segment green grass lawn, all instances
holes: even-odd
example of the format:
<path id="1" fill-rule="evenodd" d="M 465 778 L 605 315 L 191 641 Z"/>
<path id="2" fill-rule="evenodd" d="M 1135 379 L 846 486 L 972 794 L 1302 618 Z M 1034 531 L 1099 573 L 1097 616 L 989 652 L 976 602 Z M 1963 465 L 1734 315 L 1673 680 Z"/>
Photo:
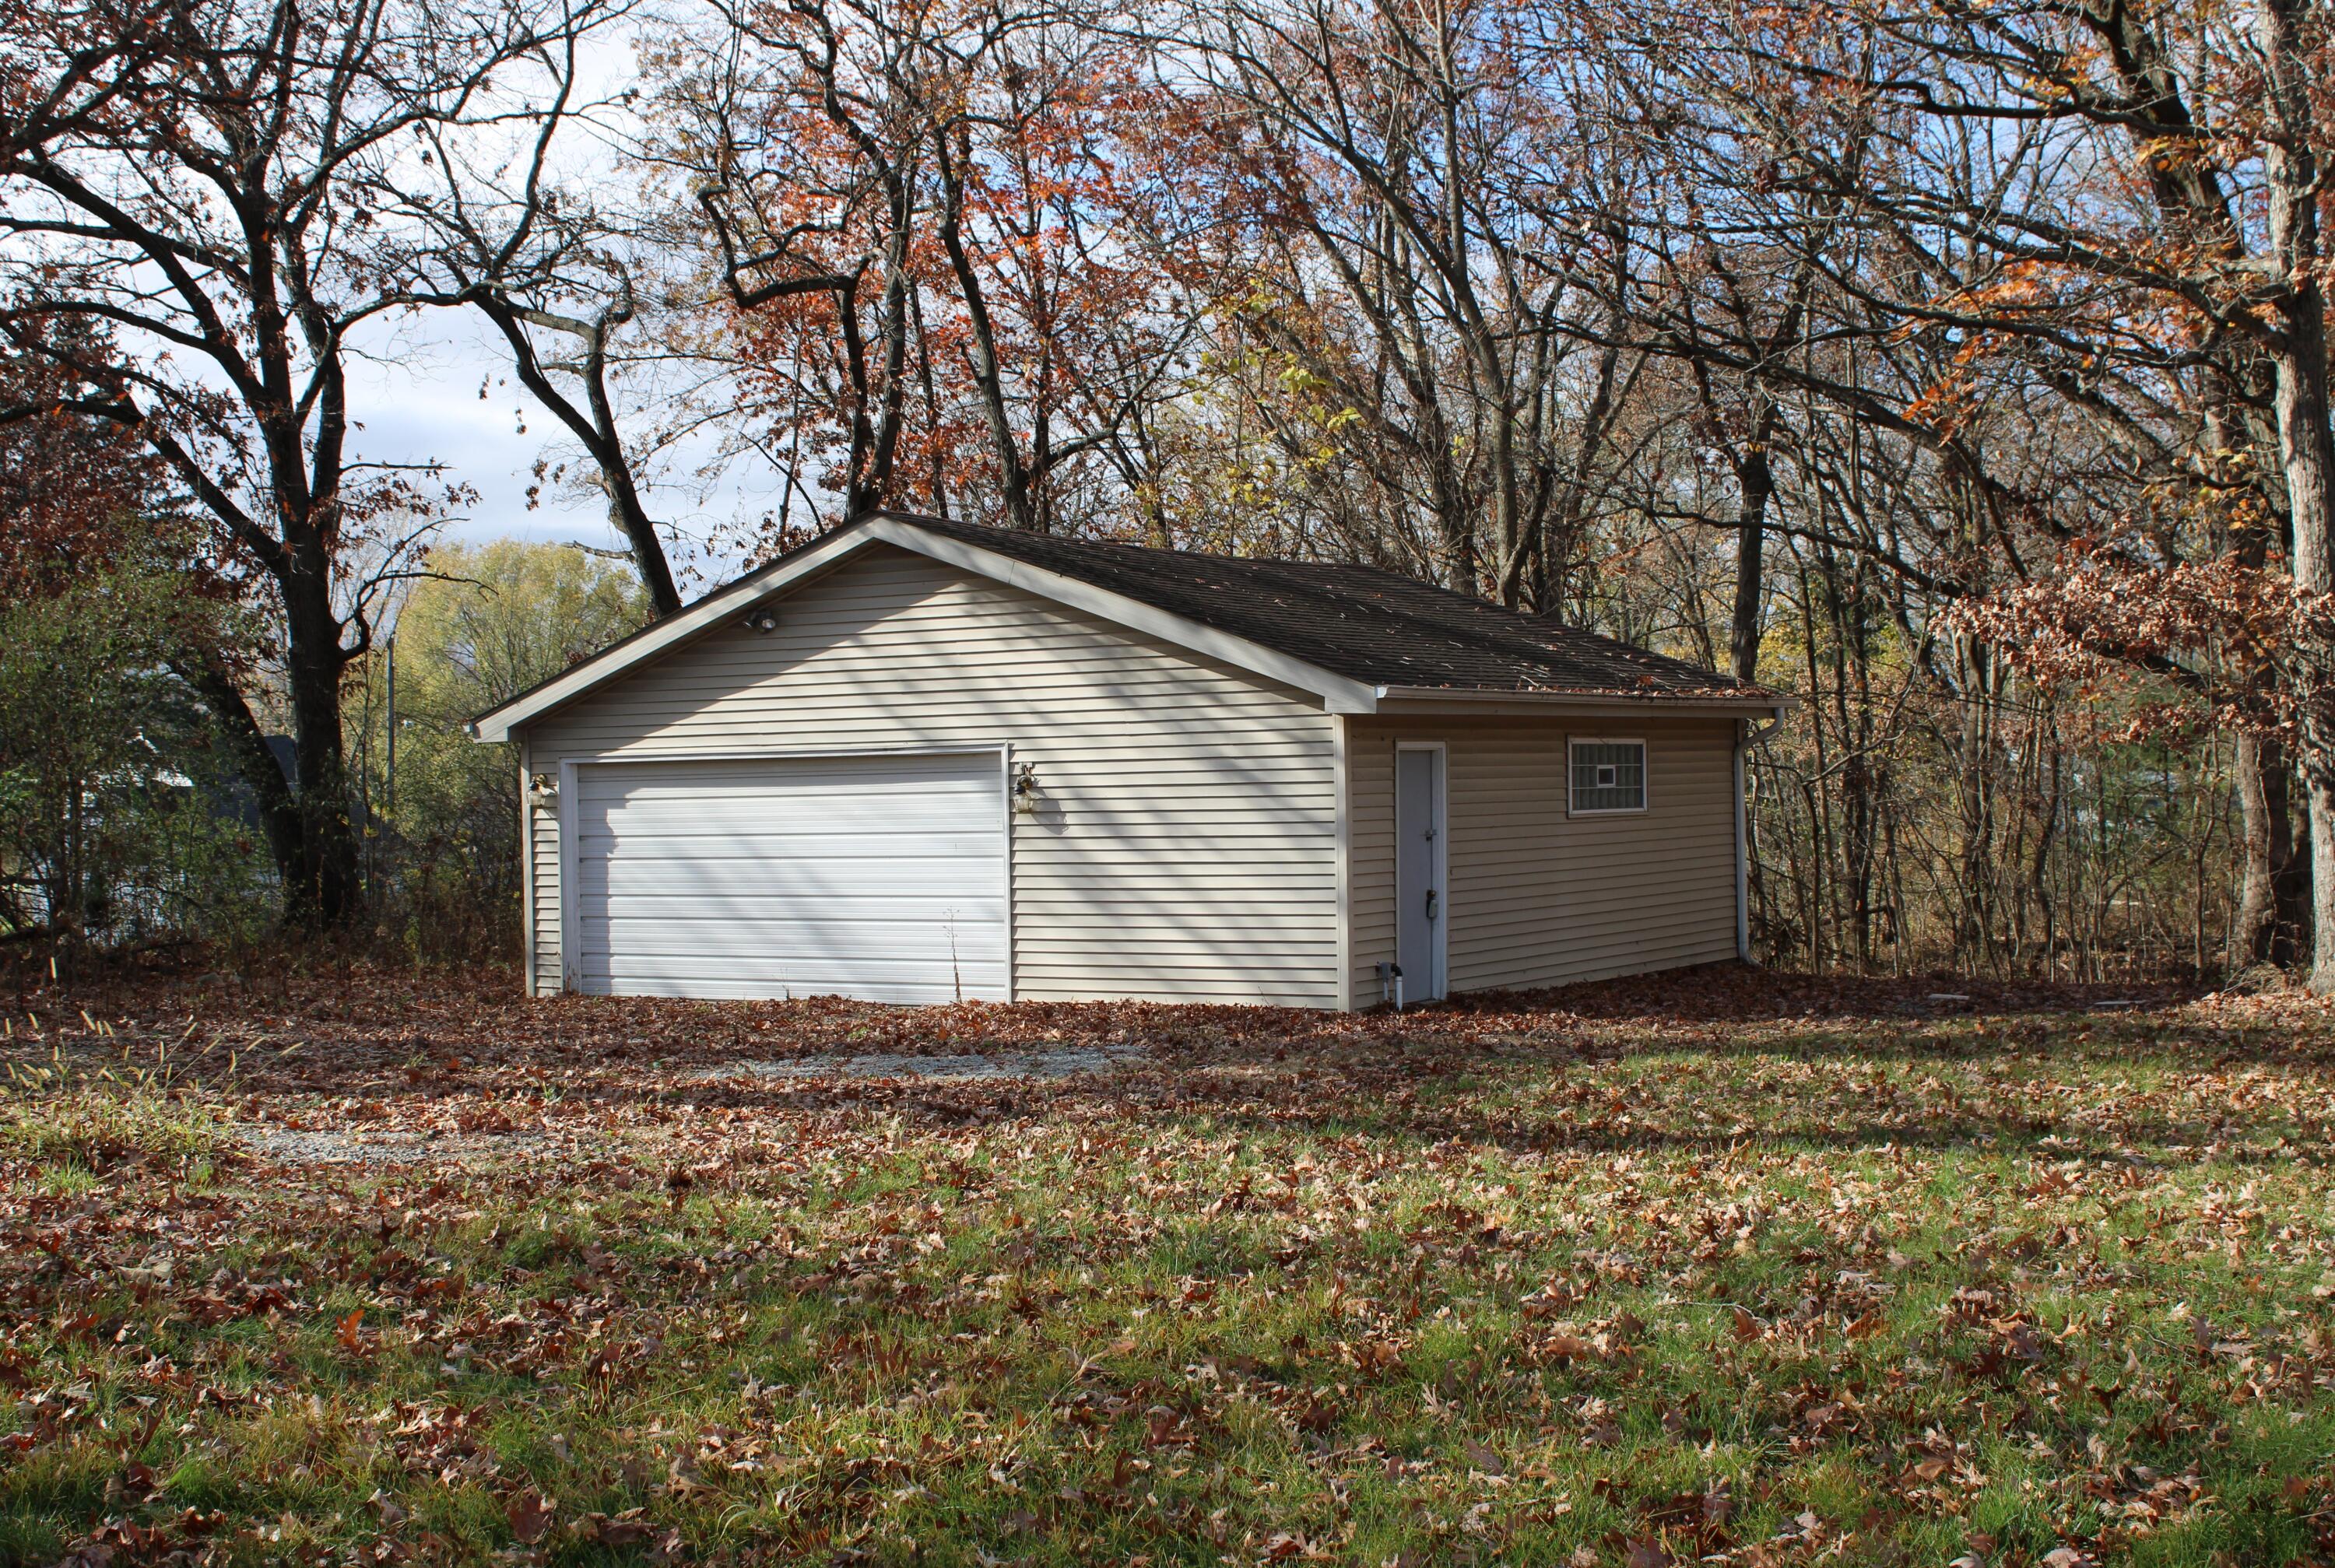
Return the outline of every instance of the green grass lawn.
<path id="1" fill-rule="evenodd" d="M 0 1562 L 1232 1563 L 2195 1563 L 2335 1562 L 2334 1017 L 2304 1002 L 2211 1002 L 2103 1012 L 2071 996 L 1994 997 L 1936 1016 L 1917 986 L 1854 988 L 1724 974 L 1367 1021 L 1236 1009 L 516 1002 L 498 981 L 320 976 L 259 995 L 196 977 L 91 999 L 36 998 L 11 1021 L 0 1147 Z M 1114 1071 L 1056 1079 L 851 1079 L 803 1054 L 971 1050 L 1120 1052 Z"/>

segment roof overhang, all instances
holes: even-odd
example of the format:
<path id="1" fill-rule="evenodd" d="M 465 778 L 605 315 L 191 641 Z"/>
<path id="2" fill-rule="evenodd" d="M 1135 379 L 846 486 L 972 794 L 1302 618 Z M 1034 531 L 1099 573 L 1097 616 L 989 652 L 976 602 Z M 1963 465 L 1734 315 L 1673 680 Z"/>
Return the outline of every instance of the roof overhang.
<path id="1" fill-rule="evenodd" d="M 1329 712 L 1368 713 L 1377 709 L 1376 688 L 1134 599 L 917 527 L 911 520 L 879 514 L 849 525 L 734 582 L 474 720 L 470 733 L 480 741 L 503 741 L 518 730 L 800 583 L 877 543 L 890 545 L 1091 615 L 1186 651 L 1318 697 Z"/>
<path id="2" fill-rule="evenodd" d="M 1371 685 L 1148 604 L 917 526 L 913 519 L 878 513 L 834 532 L 737 580 L 473 720 L 469 731 L 478 741 L 505 741 L 516 731 L 802 583 L 875 544 L 893 546 L 1105 620 L 1161 643 L 1316 697 L 1328 712 L 1341 714 L 1462 712 L 1485 716 L 1547 714 L 1554 710 L 1612 709 L 1686 714 L 1767 714 L 1797 705 L 1793 700 L 1772 693 L 1737 697 L 1602 694 Z"/>
<path id="3" fill-rule="evenodd" d="M 1440 713 L 1495 716 L 1541 716 L 1563 710 L 1713 716 L 1779 716 L 1800 706 L 1798 698 L 1766 691 L 1739 696 L 1608 693 L 1403 686 L 1375 687 L 1375 705 L 1369 711 L 1382 715 Z"/>

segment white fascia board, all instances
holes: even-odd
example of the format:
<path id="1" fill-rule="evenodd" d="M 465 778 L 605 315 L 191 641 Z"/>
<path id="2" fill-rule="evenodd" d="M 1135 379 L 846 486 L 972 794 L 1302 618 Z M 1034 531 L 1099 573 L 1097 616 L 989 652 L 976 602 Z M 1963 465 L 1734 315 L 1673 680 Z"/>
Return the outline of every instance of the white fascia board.
<path id="1" fill-rule="evenodd" d="M 864 528 L 840 529 L 795 554 L 778 570 L 749 576 L 712 593 L 673 615 L 581 663 L 559 677 L 480 717 L 470 727 L 471 738 L 481 742 L 505 741 L 515 729 L 743 611 L 761 599 L 779 592 L 809 574 L 831 565 L 866 545 L 869 535 Z"/>
<path id="2" fill-rule="evenodd" d="M 1536 712 L 1555 710 L 1623 711 L 1651 713 L 1729 714 L 1781 714 L 1801 706 L 1798 698 L 1780 694 L 1749 698 L 1641 696 L 1492 689 L 1382 686 L 1376 689 L 1377 711 L 1382 714 L 1421 713 L 1430 711 L 1485 712 L 1490 711 Z"/>
<path id="3" fill-rule="evenodd" d="M 1330 712 L 1371 712 L 1376 708 L 1376 692 L 1372 687 L 1119 594 L 1003 556 L 953 537 L 926 532 L 906 519 L 880 516 L 867 525 L 867 536 L 1074 608 L 1185 650 L 1320 697 Z"/>
<path id="4" fill-rule="evenodd" d="M 1375 689 L 1137 600 L 916 527 L 912 521 L 879 514 L 797 552 L 777 569 L 741 579 L 644 632 L 577 665 L 562 676 L 477 719 L 470 731 L 479 741 L 505 741 L 516 729 L 788 588 L 873 542 L 887 543 L 1090 614 L 1169 644 L 1320 697 L 1329 712 L 1366 713 L 1376 711 Z"/>

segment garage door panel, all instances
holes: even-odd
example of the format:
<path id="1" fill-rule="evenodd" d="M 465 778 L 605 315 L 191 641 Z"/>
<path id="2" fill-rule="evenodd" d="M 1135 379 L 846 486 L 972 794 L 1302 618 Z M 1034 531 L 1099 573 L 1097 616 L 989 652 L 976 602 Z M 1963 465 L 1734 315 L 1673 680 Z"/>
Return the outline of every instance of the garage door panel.
<path id="1" fill-rule="evenodd" d="M 852 788 L 838 782 L 814 789 L 797 788 L 790 779 L 785 797 L 817 813 L 796 823 L 774 824 L 780 828 L 878 828 L 954 814 L 975 819 L 994 799 L 994 785 L 983 789 L 968 780 L 952 780 L 932 789 L 904 789 L 887 780 L 872 780 L 864 788 Z M 705 814 L 738 808 L 757 809 L 769 797 L 769 789 L 732 782 L 695 791 L 666 785 L 651 796 L 605 782 L 585 796 L 601 805 L 606 819 L 617 824 L 687 825 L 702 820 Z"/>
<path id="2" fill-rule="evenodd" d="M 1002 960 L 963 963 L 954 976 L 946 968 L 935 973 L 919 958 L 889 958 L 879 955 L 838 959 L 830 954 L 791 961 L 774 956 L 752 976 L 741 976 L 734 967 L 696 953 L 641 953 L 622 955 L 593 954 L 586 973 L 652 983 L 698 980 L 755 984 L 766 978 L 791 995 L 851 993 L 848 987 L 881 985 L 929 986 L 954 992 L 960 974 L 967 997 L 982 983 L 1003 983 Z"/>
<path id="3" fill-rule="evenodd" d="M 737 900 L 760 900 L 765 905 L 757 912 L 765 918 L 809 918 L 829 913 L 836 900 L 877 900 L 887 905 L 905 900 L 919 905 L 935 899 L 943 908 L 1003 907 L 1003 889 L 974 886 L 997 867 L 994 859 L 968 857 L 955 862 L 930 859 L 898 863 L 756 860 L 743 857 L 727 862 L 695 861 L 660 865 L 652 869 L 620 866 L 612 874 L 586 862 L 576 883 L 589 899 L 614 911 L 628 905 L 661 905 L 674 913 L 692 913 L 717 904 L 726 910 Z"/>
<path id="4" fill-rule="evenodd" d="M 781 842 L 742 840 L 725 850 L 712 839 L 674 844 L 654 838 L 595 839 L 587 834 L 579 845 L 580 874 L 589 885 L 629 891 L 674 884 L 673 892 L 693 891 L 701 878 L 731 876 L 741 866 L 754 871 L 793 871 L 822 886 L 832 886 L 861 876 L 887 876 L 911 886 L 919 876 L 969 874 L 973 868 L 995 866 L 995 840 L 984 847 L 973 842 L 945 853 L 903 834 L 899 848 L 890 854 L 869 843 L 852 853 L 823 854 Z"/>
<path id="5" fill-rule="evenodd" d="M 985 976 L 967 971 L 961 990 L 954 982 L 926 979 L 926 972 L 838 972 L 826 967 L 798 981 L 781 973 L 759 973 L 742 979 L 733 971 L 702 967 L 677 972 L 639 964 L 616 972 L 583 975 L 581 988 L 586 993 L 716 1000 L 764 1000 L 838 994 L 906 1005 L 941 1004 L 986 995 L 992 986 L 1003 991 L 1003 973 Z"/>
<path id="6" fill-rule="evenodd" d="M 902 793 L 954 787 L 978 787 L 977 776 L 967 771 L 945 779 L 934 776 L 875 778 L 868 771 L 871 765 L 911 765 L 945 760 L 951 762 L 976 760 L 983 767 L 994 768 L 995 753 L 969 750 L 959 752 L 838 753 L 823 756 L 804 755 L 779 758 L 732 757 L 683 761 L 690 768 L 733 769 L 724 774 L 667 774 L 661 778 L 645 776 L 644 769 L 668 768 L 674 764 L 650 756 L 629 761 L 600 764 L 603 780 L 628 773 L 623 793 L 648 799 L 683 796 L 693 799 L 723 789 L 750 791 L 762 788 L 761 780 L 750 771 L 775 764 L 787 768 L 790 789 L 798 791 L 830 788 L 857 792 L 888 789 Z"/>
<path id="7" fill-rule="evenodd" d="M 960 959 L 1003 960 L 1005 944 L 982 927 L 938 921 L 911 923 L 875 920 L 852 922 L 821 921 L 813 931 L 774 923 L 769 934 L 757 939 L 757 959 L 799 964 L 816 962 L 822 954 L 845 959 L 923 963 L 925 953 L 954 953 Z M 722 950 L 735 923 L 718 918 L 612 920 L 595 929 L 583 948 L 584 957 L 623 955 L 684 958 Z"/>
<path id="8" fill-rule="evenodd" d="M 954 831 L 936 832 L 906 827 L 887 834 L 793 835 L 746 832 L 725 834 L 717 828 L 693 829 L 686 833 L 583 833 L 578 847 L 589 860 L 606 866 L 612 852 L 635 844 L 657 846 L 656 864 L 675 861 L 719 864 L 741 858 L 834 861 L 993 860 L 997 836 Z"/>
<path id="9" fill-rule="evenodd" d="M 736 819 L 754 826 L 760 837 L 780 839 L 873 837 L 901 831 L 929 833 L 958 830 L 980 836 L 989 825 L 984 819 L 996 805 L 994 789 L 986 798 L 952 793 L 922 799 L 897 797 L 881 801 L 844 795 L 791 794 L 787 798 L 805 814 L 793 821 L 756 818 L 770 797 L 735 792 L 715 793 L 693 805 L 676 801 L 650 812 L 628 808 L 601 810 L 595 828 L 600 832 L 693 835 L 716 830 L 711 824 Z"/>
<path id="10" fill-rule="evenodd" d="M 577 769 L 573 883 L 578 915 L 573 955 L 576 982 L 585 992 L 702 997 L 769 997 L 835 993 L 906 1002 L 1008 997 L 1011 986 L 1003 781 L 995 752 L 944 755 L 583 765 Z"/>
<path id="11" fill-rule="evenodd" d="M 1002 897 L 981 900 L 926 896 L 906 892 L 889 897 L 861 889 L 852 895 L 824 896 L 820 919 L 826 924 L 840 926 L 860 924 L 954 927 L 965 934 L 993 932 L 1002 936 L 1006 906 Z M 606 918 L 614 924 L 678 924 L 718 928 L 741 920 L 784 922 L 800 915 L 799 899 L 758 887 L 737 892 L 721 892 L 682 898 L 619 893 L 605 903 Z"/>

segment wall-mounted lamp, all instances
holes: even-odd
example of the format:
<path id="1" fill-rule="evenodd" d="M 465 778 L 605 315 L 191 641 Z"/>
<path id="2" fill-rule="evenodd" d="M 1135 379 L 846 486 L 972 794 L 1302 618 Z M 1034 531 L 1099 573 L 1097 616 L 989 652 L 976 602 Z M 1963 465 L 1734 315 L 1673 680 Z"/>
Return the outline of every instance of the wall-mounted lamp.
<path id="1" fill-rule="evenodd" d="M 779 624 L 778 617 L 772 610 L 765 607 L 756 607 L 744 616 L 743 623 L 748 628 L 759 634 L 767 634 L 776 630 Z"/>
<path id="2" fill-rule="evenodd" d="M 1034 763 L 1022 762 L 1017 765 L 1012 786 L 1012 808 L 1015 813 L 1022 815 L 1036 815 L 1040 802 L 1040 789 L 1034 775 Z"/>
<path id="3" fill-rule="evenodd" d="M 555 775 L 544 772 L 537 772 L 530 777 L 529 793 L 531 800 L 539 807 L 547 808 L 557 801 L 557 782 Z"/>

